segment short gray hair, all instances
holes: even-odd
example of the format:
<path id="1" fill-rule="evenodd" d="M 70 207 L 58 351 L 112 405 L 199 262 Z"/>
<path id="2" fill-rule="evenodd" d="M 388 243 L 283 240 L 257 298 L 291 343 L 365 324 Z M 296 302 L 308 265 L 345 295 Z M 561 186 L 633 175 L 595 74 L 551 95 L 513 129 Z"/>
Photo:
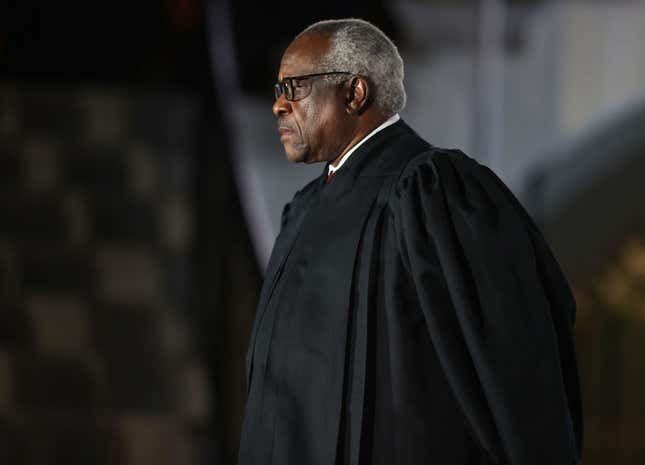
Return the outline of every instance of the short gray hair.
<path id="1" fill-rule="evenodd" d="M 372 102 L 388 116 L 395 114 L 404 108 L 406 101 L 406 95 L 403 83 L 404 73 L 403 61 L 394 43 L 378 28 L 365 20 L 351 18 L 336 20 L 327 20 L 314 23 L 301 32 L 296 38 L 309 33 L 322 34 L 329 37 L 330 46 L 328 52 L 321 58 L 320 67 L 326 71 L 347 71 L 355 74 L 359 74 L 367 78 L 370 86 Z"/>

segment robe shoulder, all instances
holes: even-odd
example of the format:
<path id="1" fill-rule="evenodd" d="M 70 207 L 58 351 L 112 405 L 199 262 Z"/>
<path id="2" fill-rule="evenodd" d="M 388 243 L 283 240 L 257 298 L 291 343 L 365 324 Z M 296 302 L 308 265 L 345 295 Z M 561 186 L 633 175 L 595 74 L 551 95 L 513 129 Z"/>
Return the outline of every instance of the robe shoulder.
<path id="1" fill-rule="evenodd" d="M 441 184 L 451 173 L 459 176 L 463 181 L 462 187 L 471 187 L 467 184 L 478 179 L 489 178 L 496 185 L 491 187 L 508 191 L 508 189 L 498 177 L 487 166 L 482 164 L 458 149 L 450 149 L 431 146 L 429 149 L 413 157 L 402 167 L 399 178 L 394 191 L 401 195 L 407 191 L 413 191 L 422 187 L 439 187 L 434 184 Z"/>
<path id="2" fill-rule="evenodd" d="M 457 149 L 432 148 L 412 158 L 402 170 L 393 190 L 389 205 L 396 215 L 401 216 L 403 207 L 416 203 L 419 216 L 425 217 L 424 225 L 426 229 L 431 216 L 437 221 L 440 213 L 447 215 L 441 221 L 447 221 L 457 228 L 462 220 L 466 226 L 460 239 L 469 239 L 478 246 L 484 246 L 486 240 L 494 240 L 497 252 L 505 252 L 505 256 L 510 257 L 515 252 L 522 252 L 524 257 L 533 249 L 528 238 L 544 241 L 541 232 L 531 217 L 517 198 L 497 175 L 488 167 Z M 443 200 L 440 208 L 436 206 L 430 210 L 430 203 L 437 203 L 438 197 Z M 508 241 L 509 236 L 501 237 L 502 229 L 505 234 L 512 234 L 513 241 Z M 555 260 L 547 246 L 550 259 Z"/>

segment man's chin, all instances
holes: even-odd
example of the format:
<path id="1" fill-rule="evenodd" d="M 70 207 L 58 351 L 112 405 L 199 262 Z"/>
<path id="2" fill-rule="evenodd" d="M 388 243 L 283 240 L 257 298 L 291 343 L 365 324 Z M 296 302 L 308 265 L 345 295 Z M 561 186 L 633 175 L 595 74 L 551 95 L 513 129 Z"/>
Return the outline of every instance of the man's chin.
<path id="1" fill-rule="evenodd" d="M 299 163 L 306 162 L 306 153 L 299 151 L 295 150 L 292 146 L 284 144 L 285 155 L 288 161 L 292 163 Z"/>

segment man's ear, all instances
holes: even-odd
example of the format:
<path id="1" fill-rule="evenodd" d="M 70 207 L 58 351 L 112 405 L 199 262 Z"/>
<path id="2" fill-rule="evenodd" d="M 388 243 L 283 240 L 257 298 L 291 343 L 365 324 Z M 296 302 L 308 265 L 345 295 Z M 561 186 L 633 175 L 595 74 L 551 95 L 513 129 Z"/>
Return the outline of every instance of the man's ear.
<path id="1" fill-rule="evenodd" d="M 354 76 L 349 82 L 349 88 L 347 93 L 346 114 L 361 114 L 366 109 L 369 93 L 369 87 L 366 79 L 360 76 Z"/>

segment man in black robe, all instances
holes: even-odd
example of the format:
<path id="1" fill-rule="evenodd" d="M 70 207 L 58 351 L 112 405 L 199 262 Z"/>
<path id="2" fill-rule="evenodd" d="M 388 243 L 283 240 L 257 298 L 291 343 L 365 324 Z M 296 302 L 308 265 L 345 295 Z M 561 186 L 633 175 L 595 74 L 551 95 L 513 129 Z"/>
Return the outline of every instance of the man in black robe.
<path id="1" fill-rule="evenodd" d="M 240 448 L 240 465 L 410 465 L 435 464 L 578 465 L 583 427 L 572 330 L 576 305 L 562 272 L 534 223 L 506 186 L 489 170 L 461 152 L 437 148 L 424 141 L 397 116 L 405 102 L 402 61 L 394 45 L 379 29 L 359 19 L 318 22 L 297 36 L 282 57 L 273 109 L 287 157 L 291 162 L 326 162 L 323 174 L 299 191 L 284 209 L 280 231 L 267 269 L 247 357 L 248 396 Z"/>

